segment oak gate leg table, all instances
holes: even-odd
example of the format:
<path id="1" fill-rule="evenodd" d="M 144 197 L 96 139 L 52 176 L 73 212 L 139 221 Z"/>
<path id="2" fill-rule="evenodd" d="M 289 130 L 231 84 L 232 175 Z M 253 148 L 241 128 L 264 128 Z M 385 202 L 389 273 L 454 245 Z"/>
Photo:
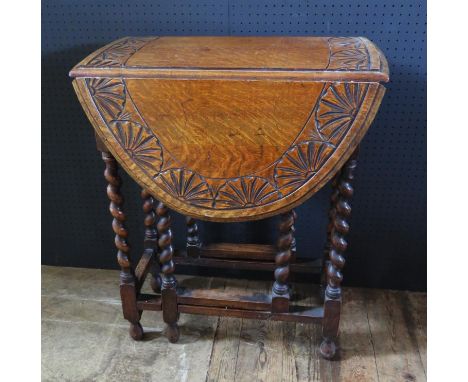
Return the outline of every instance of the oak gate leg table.
<path id="1" fill-rule="evenodd" d="M 341 285 L 353 191 L 352 183 L 357 161 L 358 146 L 375 116 L 385 91 L 381 83 L 389 80 L 387 61 L 381 51 L 365 37 L 132 37 L 118 40 L 93 53 L 72 69 L 73 84 L 82 106 L 95 130 L 98 149 L 102 152 L 119 263 L 121 267 L 120 290 L 124 317 L 130 322 L 130 334 L 136 341 L 142 338 L 141 315 L 143 310 L 162 310 L 169 341 L 176 342 L 179 336 L 177 322 L 180 313 L 204 314 L 303 322 L 321 321 L 323 329 L 323 340 L 319 350 L 326 359 L 335 355 L 342 298 Z M 333 181 L 327 244 L 323 268 L 323 281 L 326 286 L 322 306 L 292 309 L 288 279 L 290 268 L 301 265 L 295 257 L 294 227 L 296 216 L 293 208 L 308 199 L 329 181 Z M 178 291 L 174 268 L 170 209 L 187 216 L 187 259 L 197 262 L 211 261 L 211 265 L 246 262 L 253 269 L 268 266 L 274 269 L 274 283 L 270 295 L 263 298 L 252 296 L 211 296 L 195 291 Z M 264 218 L 280 214 L 279 235 L 276 248 L 269 246 L 219 244 L 203 247 L 199 238 L 195 219 L 222 222 L 246 221 Z M 144 252 L 137 266 L 131 262 L 118 170 L 119 164 L 142 188 L 145 231 Z M 147 273 L 152 273 L 151 282 L 154 295 L 139 293 Z"/>

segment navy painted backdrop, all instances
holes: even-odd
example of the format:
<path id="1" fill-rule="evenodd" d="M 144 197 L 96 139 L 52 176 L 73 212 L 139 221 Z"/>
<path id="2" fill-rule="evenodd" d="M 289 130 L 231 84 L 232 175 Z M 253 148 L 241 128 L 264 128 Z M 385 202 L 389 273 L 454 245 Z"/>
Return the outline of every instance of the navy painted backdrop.
<path id="1" fill-rule="evenodd" d="M 92 130 L 74 94 L 67 73 L 73 65 L 97 48 L 117 38 L 129 35 L 311 35 L 366 36 L 379 45 L 390 63 L 391 79 L 380 111 L 362 145 L 356 183 L 345 284 L 378 287 L 424 290 L 426 285 L 426 5 L 424 1 L 403 0 L 275 1 L 209 0 L 203 1 L 97 0 L 42 0 L 42 156 L 43 176 L 42 259 L 44 264 L 72 266 L 116 268 L 115 253 L 100 158 L 95 148 Z M 298 209 L 297 239 L 300 255 L 318 256 L 323 246 L 329 190 L 325 189 Z M 274 240 L 274 220 L 240 224 L 200 224 L 205 241 L 270 242 Z M 130 213 L 131 242 L 135 255 L 141 252 L 142 216 L 138 189 L 125 175 L 126 208 Z M 175 227 L 176 246 L 184 244 L 183 218 L 177 216 Z"/>

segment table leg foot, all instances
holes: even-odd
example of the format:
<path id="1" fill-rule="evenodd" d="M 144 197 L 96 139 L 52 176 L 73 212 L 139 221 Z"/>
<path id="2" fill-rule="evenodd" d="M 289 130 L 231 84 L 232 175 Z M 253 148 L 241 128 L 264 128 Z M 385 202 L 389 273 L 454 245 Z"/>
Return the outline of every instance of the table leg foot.
<path id="1" fill-rule="evenodd" d="M 319 348 L 320 353 L 322 357 L 328 360 L 329 360 L 333 359 L 336 353 L 336 345 L 334 341 L 329 339 L 324 339 L 321 344 Z"/>
<path id="2" fill-rule="evenodd" d="M 166 329 L 166 336 L 169 341 L 169 342 L 174 343 L 178 342 L 180 334 L 180 331 L 178 326 L 175 322 L 175 324 L 167 324 Z"/>
<path id="3" fill-rule="evenodd" d="M 142 340 L 143 336 L 143 329 L 140 323 L 139 322 L 135 324 L 131 323 L 130 324 L 129 333 L 132 338 L 137 341 L 138 341 Z"/>

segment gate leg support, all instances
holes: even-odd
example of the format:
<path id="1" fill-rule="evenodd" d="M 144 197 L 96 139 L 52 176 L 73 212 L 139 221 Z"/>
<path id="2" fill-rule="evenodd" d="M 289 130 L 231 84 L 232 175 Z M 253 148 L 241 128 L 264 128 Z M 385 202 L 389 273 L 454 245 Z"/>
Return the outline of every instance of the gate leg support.
<path id="1" fill-rule="evenodd" d="M 289 302 L 290 296 L 289 291 L 288 280 L 290 271 L 289 267 L 289 263 L 291 259 L 291 245 L 293 241 L 293 233 L 292 229 L 294 222 L 294 215 L 292 211 L 284 213 L 280 215 L 279 236 L 277 247 L 278 252 L 275 257 L 276 268 L 274 273 L 275 281 L 272 290 L 272 313 L 283 313 L 289 311 Z"/>
<path id="2" fill-rule="evenodd" d="M 171 217 L 168 209 L 161 201 L 157 207 L 156 212 L 159 218 L 157 226 L 159 237 L 158 243 L 160 252 L 159 257 L 161 265 L 161 269 L 163 274 L 161 290 L 163 319 L 167 325 L 166 334 L 169 341 L 173 343 L 177 342 L 179 338 L 179 329 L 177 324 L 179 313 L 178 313 L 176 288 L 177 284 L 176 279 L 174 275 L 175 267 L 173 260 L 172 233 L 170 228 L 171 224 Z"/>
<path id="3" fill-rule="evenodd" d="M 187 242 L 186 246 L 187 250 L 187 256 L 197 258 L 200 256 L 201 242 L 198 235 L 198 227 L 195 219 L 189 216 L 185 216 L 187 231 Z"/>
<path id="4" fill-rule="evenodd" d="M 154 211 L 155 207 L 155 201 L 151 194 L 143 188 L 141 192 L 141 197 L 143 201 L 143 211 L 145 215 L 144 220 L 145 229 L 144 246 L 144 250 L 151 250 L 153 254 L 152 259 L 152 263 L 150 269 L 151 274 L 150 285 L 152 289 L 155 293 L 160 293 L 161 289 L 161 282 L 159 262 L 157 257 L 158 249 L 157 240 L 158 242 L 157 232 L 155 223 L 156 221 L 156 215 Z"/>

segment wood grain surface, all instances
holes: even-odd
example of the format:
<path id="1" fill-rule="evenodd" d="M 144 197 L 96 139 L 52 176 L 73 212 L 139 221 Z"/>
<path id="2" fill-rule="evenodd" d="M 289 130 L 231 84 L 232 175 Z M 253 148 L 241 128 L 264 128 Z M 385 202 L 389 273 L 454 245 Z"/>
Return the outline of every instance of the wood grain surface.
<path id="1" fill-rule="evenodd" d="M 279 82 L 256 81 L 252 83 L 241 81 L 212 81 L 208 80 L 190 81 L 149 79 L 145 80 L 129 79 L 126 83 L 128 92 L 139 109 L 141 116 L 160 141 L 165 150 L 184 167 L 204 177 L 225 179 L 249 175 L 258 172 L 274 162 L 289 148 L 305 124 L 323 88 L 323 83 Z"/>
<path id="2" fill-rule="evenodd" d="M 374 117 L 384 93 L 384 87 L 377 82 L 388 80 L 388 69 L 384 57 L 371 42 L 363 38 L 306 37 L 300 38 L 229 38 L 147 37 L 122 39 L 99 50 L 78 64 L 71 73 L 78 96 L 99 137 L 129 174 L 145 189 L 172 209 L 190 216 L 212 221 L 237 221 L 259 219 L 290 210 L 318 191 L 341 167 L 362 139 Z M 324 75 L 314 80 L 294 77 L 298 71 Z M 206 77 L 204 72 L 229 71 L 228 77 Z M 138 70 L 171 70 L 162 77 L 155 72 L 140 76 Z M 252 71 L 263 72 L 261 78 L 245 78 L 245 72 Z M 178 70 L 194 71 L 201 75 L 192 78 L 184 77 Z M 340 72 L 340 80 L 326 77 L 331 72 Z"/>
<path id="3" fill-rule="evenodd" d="M 263 79 L 288 79 L 318 81 L 362 80 L 375 81 L 388 81 L 389 77 L 388 65 L 385 57 L 373 43 L 364 37 L 255 37 L 213 36 L 181 37 L 164 36 L 166 37 L 126 37 L 109 44 L 91 54 L 74 67 L 70 73 L 72 77 L 115 77 L 138 78 L 203 78 L 218 79 L 222 78 Z"/>

